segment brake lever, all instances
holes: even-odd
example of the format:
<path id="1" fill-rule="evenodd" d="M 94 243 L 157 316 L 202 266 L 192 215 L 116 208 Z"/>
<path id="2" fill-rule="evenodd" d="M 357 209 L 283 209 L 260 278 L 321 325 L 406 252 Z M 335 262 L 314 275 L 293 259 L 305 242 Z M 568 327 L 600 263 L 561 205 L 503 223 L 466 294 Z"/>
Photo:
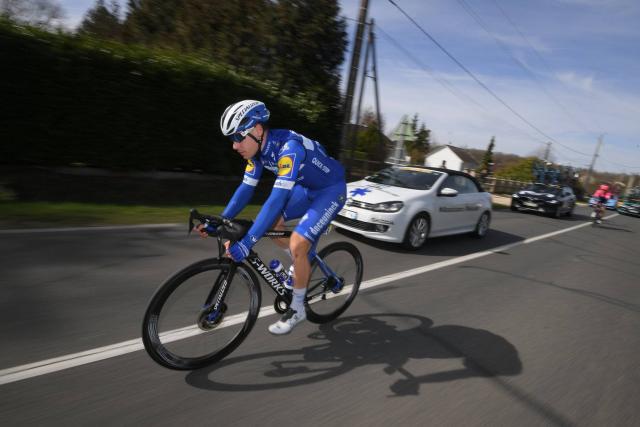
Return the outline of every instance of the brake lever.
<path id="1" fill-rule="evenodd" d="M 214 216 L 210 216 L 201 214 L 193 207 L 190 212 L 188 227 L 188 234 L 191 234 L 194 228 L 194 219 L 199 221 L 205 228 L 212 223 L 218 226 L 222 224 L 229 226 L 232 222 L 223 218 L 218 217 Z"/>
<path id="2" fill-rule="evenodd" d="M 193 221 L 194 217 L 194 213 L 197 214 L 197 210 L 195 209 L 191 209 L 190 212 L 188 224 L 188 235 L 190 235 L 193 230 L 194 226 L 194 222 Z"/>

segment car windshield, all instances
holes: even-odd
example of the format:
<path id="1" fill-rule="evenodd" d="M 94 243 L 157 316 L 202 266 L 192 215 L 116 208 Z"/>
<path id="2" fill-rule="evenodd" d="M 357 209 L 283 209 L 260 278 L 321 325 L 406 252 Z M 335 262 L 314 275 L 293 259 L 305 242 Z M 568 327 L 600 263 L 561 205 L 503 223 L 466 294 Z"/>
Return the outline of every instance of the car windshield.
<path id="1" fill-rule="evenodd" d="M 380 184 L 392 185 L 405 188 L 421 190 L 426 190 L 430 189 L 442 174 L 441 172 L 426 169 L 402 168 L 392 167 L 380 171 L 364 179 L 367 181 Z"/>
<path id="2" fill-rule="evenodd" d="M 533 184 L 526 187 L 525 190 L 534 192 L 538 193 L 557 194 L 559 193 L 559 188 L 553 187 L 543 184 Z"/>

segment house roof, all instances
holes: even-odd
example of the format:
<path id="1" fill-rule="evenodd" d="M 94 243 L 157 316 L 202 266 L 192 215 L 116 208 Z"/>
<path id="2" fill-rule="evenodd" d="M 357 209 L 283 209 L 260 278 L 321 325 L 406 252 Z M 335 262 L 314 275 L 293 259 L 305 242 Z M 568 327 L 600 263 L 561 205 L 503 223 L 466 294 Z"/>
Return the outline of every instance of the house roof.
<path id="1" fill-rule="evenodd" d="M 428 157 L 442 150 L 443 149 L 448 148 L 456 154 L 462 161 L 464 163 L 477 166 L 479 165 L 479 162 L 475 159 L 471 153 L 466 150 L 462 148 L 453 146 L 454 145 L 446 144 L 448 145 L 441 146 L 435 149 L 428 154 Z"/>

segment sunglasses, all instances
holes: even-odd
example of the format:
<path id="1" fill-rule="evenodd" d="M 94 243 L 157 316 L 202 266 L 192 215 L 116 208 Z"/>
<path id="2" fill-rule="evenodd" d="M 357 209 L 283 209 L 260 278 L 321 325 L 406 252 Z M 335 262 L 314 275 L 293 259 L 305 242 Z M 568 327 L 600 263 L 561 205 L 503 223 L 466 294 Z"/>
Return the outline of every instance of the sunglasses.
<path id="1" fill-rule="evenodd" d="M 244 139 L 254 128 L 250 128 L 245 130 L 246 131 L 239 132 L 232 134 L 229 138 L 235 143 L 243 141 Z"/>

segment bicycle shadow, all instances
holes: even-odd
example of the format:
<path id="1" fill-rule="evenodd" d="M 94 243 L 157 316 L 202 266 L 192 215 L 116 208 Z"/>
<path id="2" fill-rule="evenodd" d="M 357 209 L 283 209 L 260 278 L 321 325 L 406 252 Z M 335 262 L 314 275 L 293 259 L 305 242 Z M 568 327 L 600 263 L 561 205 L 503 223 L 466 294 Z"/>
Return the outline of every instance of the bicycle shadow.
<path id="1" fill-rule="evenodd" d="M 418 395 L 423 384 L 451 381 L 477 377 L 517 376 L 523 369 L 516 348 L 504 338 L 485 330 L 455 325 L 433 326 L 432 320 L 421 316 L 405 314 L 368 314 L 341 318 L 331 323 L 319 326 L 319 331 L 310 334 L 309 338 L 325 342 L 300 349 L 265 352 L 228 358 L 216 365 L 189 373 L 185 379 L 188 384 L 201 389 L 221 391 L 248 391 L 269 390 L 313 383 L 343 374 L 360 367 L 377 364 L 384 365 L 382 371 L 387 375 L 397 375 L 401 377 L 388 385 L 393 396 Z M 422 375 L 414 375 L 405 366 L 411 359 L 455 359 L 463 359 L 460 368 Z M 255 369 L 252 374 L 242 376 L 248 380 L 244 382 L 235 372 L 247 372 L 248 368 Z M 224 382 L 233 377 L 236 383 Z"/>

